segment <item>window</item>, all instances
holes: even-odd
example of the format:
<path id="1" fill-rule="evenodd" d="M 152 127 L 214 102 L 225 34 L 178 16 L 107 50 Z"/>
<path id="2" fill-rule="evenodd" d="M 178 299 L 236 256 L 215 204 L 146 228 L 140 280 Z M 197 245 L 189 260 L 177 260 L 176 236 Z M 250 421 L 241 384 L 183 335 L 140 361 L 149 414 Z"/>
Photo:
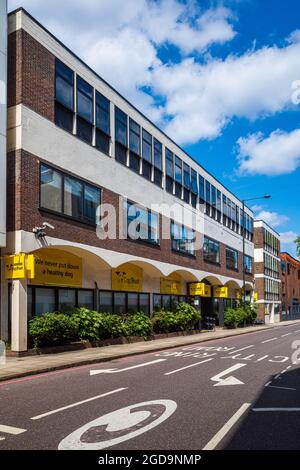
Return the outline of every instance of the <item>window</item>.
<path id="1" fill-rule="evenodd" d="M 228 269 L 237 271 L 238 269 L 238 251 L 228 247 L 226 247 L 226 268 Z"/>
<path id="2" fill-rule="evenodd" d="M 223 225 L 227 226 L 227 198 L 224 194 L 223 197 Z"/>
<path id="3" fill-rule="evenodd" d="M 204 260 L 212 263 L 219 264 L 220 262 L 220 244 L 217 242 L 204 236 L 203 253 Z"/>
<path id="4" fill-rule="evenodd" d="M 76 291 L 73 289 L 58 289 L 58 311 L 62 311 L 69 307 L 74 307 L 76 304 Z"/>
<path id="5" fill-rule="evenodd" d="M 140 127 L 136 122 L 131 119 L 130 118 L 129 127 L 129 136 L 130 156 L 130 160 L 129 165 L 131 169 L 138 173 L 139 173 L 140 169 Z"/>
<path id="6" fill-rule="evenodd" d="M 161 308 L 165 308 L 168 310 L 172 310 L 172 308 L 176 307 L 177 304 L 181 302 L 187 302 L 187 298 L 186 296 L 170 295 L 157 294 L 153 294 L 153 305 L 154 311 L 156 310 L 160 310 Z"/>
<path id="7" fill-rule="evenodd" d="M 142 132 L 142 150 L 143 166 L 142 173 L 145 178 L 151 181 L 152 177 L 152 136 L 148 132 L 143 129 Z"/>
<path id="8" fill-rule="evenodd" d="M 212 185 L 211 186 L 211 193 L 212 211 L 212 218 L 216 219 L 216 215 L 217 197 L 216 188 Z"/>
<path id="9" fill-rule="evenodd" d="M 179 157 L 175 156 L 175 195 L 180 198 L 182 197 L 182 161 Z"/>
<path id="10" fill-rule="evenodd" d="M 162 145 L 158 140 L 154 139 L 154 183 L 159 186 L 161 187 L 162 185 Z"/>
<path id="11" fill-rule="evenodd" d="M 246 273 L 252 274 L 253 270 L 253 259 L 249 256 L 245 255 L 244 258 L 244 269 Z"/>
<path id="12" fill-rule="evenodd" d="M 125 165 L 126 165 L 127 161 L 127 152 L 128 142 L 127 131 L 128 127 L 127 120 L 127 115 L 118 108 L 116 106 L 115 111 L 115 156 L 116 160 Z"/>
<path id="13" fill-rule="evenodd" d="M 207 181 L 206 180 L 205 189 L 205 197 L 206 203 L 205 210 L 206 214 L 211 215 L 211 184 Z"/>
<path id="14" fill-rule="evenodd" d="M 176 222 L 171 221 L 171 232 L 172 250 L 181 252 L 187 254 L 194 255 L 195 253 L 194 243 L 195 239 L 195 234 L 194 230 L 188 228 L 180 224 L 174 223 Z"/>
<path id="15" fill-rule="evenodd" d="M 103 152 L 108 155 L 109 154 L 110 134 L 110 101 L 97 91 L 96 92 L 96 147 Z"/>
<path id="16" fill-rule="evenodd" d="M 77 75 L 77 136 L 87 143 L 92 144 L 93 132 L 93 88 L 86 82 L 81 78 Z"/>
<path id="17" fill-rule="evenodd" d="M 191 179 L 191 170 L 189 166 L 185 163 L 183 163 L 183 178 L 184 192 L 183 197 L 185 202 L 189 204 L 190 200 Z"/>
<path id="18" fill-rule="evenodd" d="M 100 189 L 70 176 L 64 174 L 42 163 L 40 169 L 40 202 L 41 208 L 53 211 L 76 219 L 80 221 L 97 224 L 97 209 L 100 203 Z"/>
<path id="19" fill-rule="evenodd" d="M 93 309 L 94 307 L 94 291 L 92 290 L 79 290 L 78 293 L 78 307 L 82 307 L 90 309 Z"/>
<path id="20" fill-rule="evenodd" d="M 205 202 L 205 181 L 203 177 L 201 176 L 199 176 L 199 190 L 200 204 L 204 204 Z"/>
<path id="21" fill-rule="evenodd" d="M 221 222 L 221 193 L 218 189 L 217 192 L 217 201 L 216 205 L 217 209 L 217 221 L 220 222 Z"/>
<path id="22" fill-rule="evenodd" d="M 127 231 L 126 233 L 127 237 L 133 240 L 143 240 L 155 244 L 159 244 L 159 215 L 147 209 L 130 202 L 125 202 L 125 208 L 127 216 Z"/>
<path id="23" fill-rule="evenodd" d="M 41 206 L 50 210 L 57 212 L 62 212 L 62 177 L 60 173 L 42 164 L 41 167 L 41 191 L 40 202 Z"/>
<path id="24" fill-rule="evenodd" d="M 174 156 L 172 152 L 168 149 L 166 147 L 165 151 L 166 159 L 166 189 L 169 193 L 173 194 L 174 176 Z"/>
<path id="25" fill-rule="evenodd" d="M 197 173 L 195 170 L 191 169 L 191 203 L 194 208 L 198 207 L 197 206 L 198 185 L 197 178 Z"/>
<path id="26" fill-rule="evenodd" d="M 56 58 L 55 67 L 55 123 L 60 127 L 70 132 L 73 132 L 74 112 L 74 72 L 57 59 Z"/>
<path id="27" fill-rule="evenodd" d="M 35 312 L 32 312 L 31 316 L 37 315 L 41 315 L 45 313 L 50 313 L 56 311 L 55 290 L 54 288 L 44 288 L 40 287 L 42 288 L 36 288 L 34 298 L 35 296 L 35 305 L 33 305 L 34 311 Z"/>
<path id="28" fill-rule="evenodd" d="M 99 310 L 104 313 L 112 313 L 117 314 L 137 311 L 142 312 L 148 315 L 150 314 L 150 297 L 148 293 L 125 292 L 103 291 L 99 291 Z"/>

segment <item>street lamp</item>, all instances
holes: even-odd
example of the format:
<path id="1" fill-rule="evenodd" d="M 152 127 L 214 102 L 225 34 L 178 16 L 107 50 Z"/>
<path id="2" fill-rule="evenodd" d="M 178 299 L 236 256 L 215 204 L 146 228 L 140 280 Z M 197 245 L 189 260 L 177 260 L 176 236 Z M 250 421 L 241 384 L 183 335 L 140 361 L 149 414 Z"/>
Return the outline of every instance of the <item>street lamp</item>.
<path id="1" fill-rule="evenodd" d="M 244 260 L 245 256 L 245 213 L 244 215 L 245 209 L 245 202 L 262 199 L 270 199 L 272 195 L 267 194 L 259 197 L 255 197 L 247 199 L 243 199 L 242 202 L 242 211 L 243 217 L 242 232 L 243 248 L 243 252 L 242 257 L 243 257 L 242 261 L 243 265 L 243 306 L 245 306 L 245 264 Z"/>

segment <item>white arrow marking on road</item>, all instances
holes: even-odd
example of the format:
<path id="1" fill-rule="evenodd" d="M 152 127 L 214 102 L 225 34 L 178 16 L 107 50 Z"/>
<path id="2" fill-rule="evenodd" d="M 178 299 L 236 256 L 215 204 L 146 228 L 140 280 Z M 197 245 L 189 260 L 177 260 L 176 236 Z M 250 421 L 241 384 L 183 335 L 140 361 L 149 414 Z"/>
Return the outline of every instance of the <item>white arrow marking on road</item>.
<path id="1" fill-rule="evenodd" d="M 232 376 L 230 376 L 224 379 L 222 377 L 242 367 L 246 366 L 246 364 L 242 364 L 238 363 L 215 376 L 211 378 L 212 381 L 219 382 L 213 385 L 215 386 L 232 385 L 238 385 L 243 384 L 245 383 L 236 378 Z"/>
<path id="2" fill-rule="evenodd" d="M 140 364 L 133 366 L 121 369 L 115 369 L 117 368 L 112 369 L 92 370 L 90 370 L 90 376 L 91 376 L 103 373 L 107 373 L 111 374 L 114 373 L 118 373 L 146 366 L 158 363 L 164 361 L 166 361 L 166 359 L 159 359 L 157 360 L 151 361 L 146 363 Z"/>
<path id="3" fill-rule="evenodd" d="M 26 432 L 26 429 L 24 429 L 8 426 L 4 425 L 0 425 L 0 431 L 1 433 L 5 433 L 9 434 L 16 435 Z"/>

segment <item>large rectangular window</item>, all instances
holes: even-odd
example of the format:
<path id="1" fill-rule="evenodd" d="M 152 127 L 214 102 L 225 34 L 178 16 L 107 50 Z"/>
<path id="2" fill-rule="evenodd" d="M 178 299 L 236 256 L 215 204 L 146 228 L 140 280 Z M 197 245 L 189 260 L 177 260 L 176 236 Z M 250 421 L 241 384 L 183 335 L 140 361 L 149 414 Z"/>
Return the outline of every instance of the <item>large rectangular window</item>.
<path id="1" fill-rule="evenodd" d="M 79 76 L 77 76 L 77 136 L 87 143 L 92 144 L 93 132 L 93 88 Z"/>
<path id="2" fill-rule="evenodd" d="M 110 101 L 97 91 L 96 92 L 96 147 L 103 152 L 108 155 L 109 154 L 110 134 Z"/>
<path id="3" fill-rule="evenodd" d="M 74 72 L 60 61 L 56 58 L 55 65 L 55 123 L 60 127 L 70 132 L 74 131 L 73 130 L 74 116 Z"/>
<path id="4" fill-rule="evenodd" d="M 228 247 L 226 247 L 226 268 L 228 269 L 237 271 L 238 269 L 238 251 Z"/>
<path id="5" fill-rule="evenodd" d="M 166 189 L 169 193 L 173 194 L 174 182 L 174 156 L 172 152 L 168 149 L 166 147 L 165 151 L 166 165 Z"/>
<path id="6" fill-rule="evenodd" d="M 191 169 L 191 203 L 194 208 L 198 207 L 197 206 L 198 187 L 198 180 L 197 182 L 198 177 L 197 173 L 195 170 Z"/>
<path id="7" fill-rule="evenodd" d="M 206 203 L 205 206 L 205 210 L 206 214 L 210 216 L 211 214 L 211 186 L 210 182 L 206 180 L 205 189 L 205 199 Z"/>
<path id="8" fill-rule="evenodd" d="M 221 193 L 218 189 L 217 191 L 217 221 L 220 222 L 221 222 Z"/>
<path id="9" fill-rule="evenodd" d="M 138 173 L 139 173 L 140 169 L 140 163 L 141 147 L 140 142 L 141 144 L 140 131 L 140 127 L 136 122 L 131 119 L 130 118 L 129 125 L 129 138 L 130 156 L 130 160 L 129 165 L 131 169 Z"/>
<path id="10" fill-rule="evenodd" d="M 205 180 L 200 174 L 199 176 L 199 196 L 200 204 L 203 205 L 204 205 L 205 201 Z"/>
<path id="11" fill-rule="evenodd" d="M 126 166 L 127 160 L 128 136 L 127 137 L 128 129 L 128 118 L 126 114 L 122 111 L 119 108 L 115 107 L 115 159 Z"/>
<path id="12" fill-rule="evenodd" d="M 152 177 L 152 135 L 143 129 L 142 132 L 142 154 L 143 164 L 142 173 L 145 178 L 151 181 Z"/>
<path id="13" fill-rule="evenodd" d="M 194 255 L 195 253 L 195 249 L 194 245 L 195 239 L 195 231 L 182 225 L 171 221 L 171 234 L 172 250 L 187 254 Z"/>
<path id="14" fill-rule="evenodd" d="M 184 188 L 183 197 L 185 202 L 189 204 L 190 203 L 190 199 L 191 179 L 191 170 L 189 166 L 185 163 L 183 163 L 183 184 Z"/>
<path id="15" fill-rule="evenodd" d="M 53 211 L 57 213 L 71 217 L 77 220 L 94 224 L 98 223 L 97 216 L 97 209 L 100 203 L 100 197 L 101 193 L 100 189 L 92 185 L 88 184 L 54 169 L 45 164 L 41 164 L 40 169 L 40 202 L 41 208 Z"/>
<path id="16" fill-rule="evenodd" d="M 101 291 L 99 293 L 99 308 L 100 312 L 105 313 L 123 314 L 130 312 L 142 312 L 148 315 L 150 314 L 150 296 L 148 293 L 130 292 Z"/>
<path id="17" fill-rule="evenodd" d="M 253 259 L 249 256 L 245 255 L 244 258 L 244 269 L 246 273 L 252 274 L 253 272 Z"/>
<path id="18" fill-rule="evenodd" d="M 211 186 L 211 193 L 212 211 L 212 218 L 216 219 L 216 214 L 217 200 L 217 196 L 216 189 L 212 184 Z"/>
<path id="19" fill-rule="evenodd" d="M 207 237 L 204 237 L 203 252 L 203 256 L 205 261 L 210 262 L 215 264 L 219 264 L 220 262 L 220 243 L 213 240 Z"/>
<path id="20" fill-rule="evenodd" d="M 162 145 L 158 140 L 154 139 L 154 183 L 159 186 L 161 187 L 162 185 Z"/>
<path id="21" fill-rule="evenodd" d="M 129 202 L 125 202 L 125 209 L 127 217 L 127 232 L 126 234 L 129 239 L 136 240 L 141 240 L 155 244 L 159 244 L 159 216 L 155 213 L 148 209 L 142 207 L 136 204 Z"/>
<path id="22" fill-rule="evenodd" d="M 182 161 L 179 157 L 175 156 L 175 195 L 180 198 L 182 198 Z"/>

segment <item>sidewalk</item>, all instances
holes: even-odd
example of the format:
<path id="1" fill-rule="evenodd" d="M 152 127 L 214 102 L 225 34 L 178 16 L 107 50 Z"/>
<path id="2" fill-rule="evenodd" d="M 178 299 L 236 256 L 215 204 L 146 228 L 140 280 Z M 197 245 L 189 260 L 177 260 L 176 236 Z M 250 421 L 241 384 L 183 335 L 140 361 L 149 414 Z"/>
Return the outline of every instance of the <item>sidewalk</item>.
<path id="1" fill-rule="evenodd" d="M 6 358 L 6 364 L 0 364 L 0 382 L 6 380 L 57 370 L 69 368 L 77 366 L 109 361 L 124 357 L 137 355 L 149 352 L 153 352 L 169 348 L 181 347 L 187 345 L 225 338 L 249 333 L 253 333 L 274 328 L 274 327 L 300 323 L 300 320 L 280 322 L 270 325 L 241 328 L 234 330 L 220 330 L 216 332 L 209 332 L 192 335 L 166 338 L 157 340 L 110 346 L 53 354 L 46 354 L 37 356 L 15 357 L 10 357 Z"/>

